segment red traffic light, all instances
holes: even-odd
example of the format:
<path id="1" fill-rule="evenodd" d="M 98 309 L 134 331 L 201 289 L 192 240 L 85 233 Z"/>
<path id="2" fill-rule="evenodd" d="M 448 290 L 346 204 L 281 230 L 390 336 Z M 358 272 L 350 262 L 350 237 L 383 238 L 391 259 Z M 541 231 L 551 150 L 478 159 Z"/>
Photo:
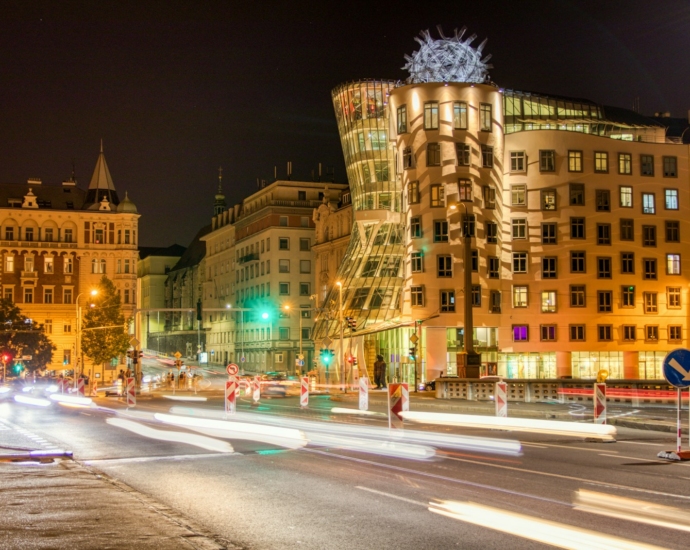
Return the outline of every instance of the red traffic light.
<path id="1" fill-rule="evenodd" d="M 2 361 L 6 363 L 10 361 L 11 360 L 11 356 L 8 354 L 3 354 L 2 357 Z"/>

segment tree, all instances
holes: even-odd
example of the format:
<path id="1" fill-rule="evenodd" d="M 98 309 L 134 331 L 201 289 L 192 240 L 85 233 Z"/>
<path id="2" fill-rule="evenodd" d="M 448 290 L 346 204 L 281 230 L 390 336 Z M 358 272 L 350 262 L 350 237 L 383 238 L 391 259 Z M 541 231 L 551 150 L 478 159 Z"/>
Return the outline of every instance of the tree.
<path id="1" fill-rule="evenodd" d="M 124 316 L 122 310 L 120 296 L 111 280 L 104 275 L 98 285 L 96 294 L 91 301 L 92 307 L 87 307 L 82 320 L 81 347 L 84 354 L 96 364 L 104 364 L 125 353 L 130 346 L 129 342 L 130 338 L 127 330 Z"/>
<path id="2" fill-rule="evenodd" d="M 3 298 L 0 302 L 0 347 L 3 355 L 8 353 L 13 359 L 29 355 L 33 358 L 23 364 L 29 373 L 46 367 L 52 360 L 53 351 L 57 349 L 56 347 L 43 331 L 43 326 L 26 317 L 12 301 Z"/>

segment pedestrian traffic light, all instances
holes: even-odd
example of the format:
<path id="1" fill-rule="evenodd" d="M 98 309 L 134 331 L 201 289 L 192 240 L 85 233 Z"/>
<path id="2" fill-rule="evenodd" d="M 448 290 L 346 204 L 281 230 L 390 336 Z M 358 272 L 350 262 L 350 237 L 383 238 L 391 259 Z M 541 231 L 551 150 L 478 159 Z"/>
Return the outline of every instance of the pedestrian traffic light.
<path id="1" fill-rule="evenodd" d="M 409 359 L 412 361 L 416 361 L 416 357 L 417 353 L 416 346 L 409 348 Z"/>

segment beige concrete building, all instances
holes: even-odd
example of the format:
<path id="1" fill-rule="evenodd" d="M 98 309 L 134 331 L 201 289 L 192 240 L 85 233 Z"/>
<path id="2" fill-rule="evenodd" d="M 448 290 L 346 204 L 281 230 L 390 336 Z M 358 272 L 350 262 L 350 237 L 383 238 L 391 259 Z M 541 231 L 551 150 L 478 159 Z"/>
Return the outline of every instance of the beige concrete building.
<path id="1" fill-rule="evenodd" d="M 79 188 L 73 178 L 58 185 L 46 185 L 39 179 L 30 179 L 24 184 L 0 184 L 0 252 L 2 256 L 2 297 L 14 302 L 25 315 L 40 323 L 57 348 L 48 368 L 54 370 L 80 369 L 76 344 L 78 309 L 87 306 L 89 293 L 105 273 L 121 293 L 125 318 L 133 316 L 137 297 L 136 288 L 137 241 L 139 215 L 135 206 L 126 196 L 119 200 L 102 148 L 87 191 Z M 104 369 L 101 365 L 93 366 L 86 357 L 83 372 L 99 382 L 111 380 L 121 358 L 114 358 L 113 363 Z"/>

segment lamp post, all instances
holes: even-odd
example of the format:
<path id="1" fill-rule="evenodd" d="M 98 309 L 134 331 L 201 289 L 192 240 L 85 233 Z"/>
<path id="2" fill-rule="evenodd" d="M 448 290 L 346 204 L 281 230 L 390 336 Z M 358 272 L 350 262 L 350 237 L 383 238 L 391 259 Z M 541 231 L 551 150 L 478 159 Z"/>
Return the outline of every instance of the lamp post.
<path id="1" fill-rule="evenodd" d="M 82 326 L 82 310 L 79 304 L 79 298 L 85 293 L 83 292 L 77 295 L 75 300 L 76 318 L 77 321 L 75 343 L 75 365 L 79 365 L 81 370 L 83 367 L 83 357 L 81 357 L 81 364 L 80 361 Z M 77 387 L 78 372 L 75 366 L 74 373 L 74 387 Z M 90 296 L 96 296 L 99 292 L 95 289 L 90 291 Z"/>
<path id="2" fill-rule="evenodd" d="M 315 308 L 301 308 L 297 310 L 299 318 L 299 352 L 298 359 L 304 362 L 303 347 L 303 343 L 302 332 L 303 324 L 302 311 L 314 311 Z M 290 305 L 284 305 L 283 309 L 288 312 L 290 311 Z M 296 365 L 296 372 L 297 370 L 297 362 Z"/>
<path id="3" fill-rule="evenodd" d="M 342 282 L 337 280 L 336 284 L 339 289 L 339 321 L 340 329 L 339 352 L 339 360 L 341 368 L 342 376 L 342 384 L 344 393 L 347 393 L 347 388 L 345 367 L 343 345 L 344 336 L 343 329 L 343 314 L 342 291 Z"/>
<path id="4" fill-rule="evenodd" d="M 465 202 L 461 202 L 465 212 L 464 222 L 462 223 L 463 231 L 464 261 L 463 259 L 464 279 L 464 352 L 458 355 L 458 366 L 461 362 L 465 372 L 465 376 L 469 378 L 479 378 L 479 374 L 481 362 L 481 355 L 475 352 L 473 346 L 473 328 L 472 279 L 472 266 L 470 220 L 469 213 Z"/>

